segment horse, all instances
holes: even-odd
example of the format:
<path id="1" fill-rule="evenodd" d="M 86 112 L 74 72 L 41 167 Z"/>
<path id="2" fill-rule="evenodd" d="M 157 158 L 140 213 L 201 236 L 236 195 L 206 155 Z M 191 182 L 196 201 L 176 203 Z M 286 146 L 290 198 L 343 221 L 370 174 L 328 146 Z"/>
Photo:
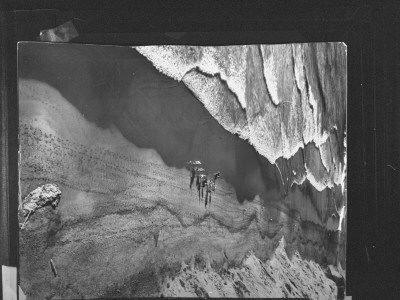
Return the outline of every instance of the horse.
<path id="1" fill-rule="evenodd" d="M 190 161 L 186 163 L 191 166 L 189 167 L 190 175 L 190 184 L 189 186 L 191 190 L 193 185 L 194 179 L 199 169 L 201 169 L 203 168 L 200 168 L 201 164 L 201 162 L 199 161 Z"/>
<path id="2" fill-rule="evenodd" d="M 212 178 L 208 178 L 206 184 L 207 188 L 206 191 L 205 206 L 206 208 L 208 203 L 208 199 L 209 197 L 209 202 L 211 206 L 211 192 L 214 192 L 216 187 L 216 183 L 215 185 L 216 179 L 220 177 L 220 173 L 219 171 L 211 175 L 210 177 Z"/>

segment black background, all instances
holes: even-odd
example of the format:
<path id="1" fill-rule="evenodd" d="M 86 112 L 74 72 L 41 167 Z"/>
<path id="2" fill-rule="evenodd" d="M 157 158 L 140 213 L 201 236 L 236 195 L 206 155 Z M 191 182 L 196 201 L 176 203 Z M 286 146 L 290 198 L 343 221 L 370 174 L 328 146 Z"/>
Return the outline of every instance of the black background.
<path id="1" fill-rule="evenodd" d="M 36 41 L 41 30 L 53 28 L 71 19 L 80 35 L 70 42 L 112 45 L 186 44 L 203 45 L 246 44 L 268 44 L 329 41 L 345 42 L 348 47 L 348 189 L 347 294 L 356 299 L 397 299 L 400 295 L 400 248 L 398 230 L 400 223 L 400 23 L 400 4 L 394 1 L 241 1 L 188 1 L 121 1 L 117 0 L 77 1 L 16 1 L 6 0 L 0 3 L 1 97 L 0 198 L 0 261 L 2 265 L 18 266 L 18 222 L 17 218 L 18 180 L 18 114 L 17 91 L 17 53 L 16 42 L 21 41 Z M 178 36 L 168 32 L 184 32 Z"/>

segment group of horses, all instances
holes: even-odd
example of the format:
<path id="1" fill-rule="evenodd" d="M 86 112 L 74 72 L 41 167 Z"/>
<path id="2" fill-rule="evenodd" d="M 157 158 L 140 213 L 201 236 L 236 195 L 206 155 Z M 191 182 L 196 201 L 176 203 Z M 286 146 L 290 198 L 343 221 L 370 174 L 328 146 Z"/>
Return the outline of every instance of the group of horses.
<path id="1" fill-rule="evenodd" d="M 198 191 L 199 197 L 199 201 L 204 198 L 204 188 L 206 189 L 205 198 L 205 207 L 207 207 L 208 203 L 211 205 L 211 193 L 215 191 L 215 185 L 216 179 L 220 177 L 220 172 L 211 173 L 207 174 L 204 168 L 201 167 L 201 161 L 190 161 L 186 164 L 188 164 L 190 172 L 190 189 L 192 189 L 193 184 L 196 177 L 196 186 Z"/>

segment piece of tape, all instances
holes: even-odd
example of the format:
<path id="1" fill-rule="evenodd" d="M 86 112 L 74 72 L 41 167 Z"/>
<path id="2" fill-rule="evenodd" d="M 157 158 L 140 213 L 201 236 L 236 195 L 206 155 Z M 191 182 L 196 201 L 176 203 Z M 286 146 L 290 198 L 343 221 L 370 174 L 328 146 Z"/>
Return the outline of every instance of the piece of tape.
<path id="1" fill-rule="evenodd" d="M 67 22 L 62 24 L 54 28 L 40 31 L 39 38 L 40 41 L 49 42 L 64 42 L 62 43 L 68 42 L 73 39 L 79 36 L 79 35 L 75 27 L 72 22 L 73 21 L 69 21 Z"/>
<path id="2" fill-rule="evenodd" d="M 3 299 L 12 300 L 16 300 L 18 299 L 17 292 L 17 268 L 15 267 L 11 267 L 2 265 L 2 283 Z"/>

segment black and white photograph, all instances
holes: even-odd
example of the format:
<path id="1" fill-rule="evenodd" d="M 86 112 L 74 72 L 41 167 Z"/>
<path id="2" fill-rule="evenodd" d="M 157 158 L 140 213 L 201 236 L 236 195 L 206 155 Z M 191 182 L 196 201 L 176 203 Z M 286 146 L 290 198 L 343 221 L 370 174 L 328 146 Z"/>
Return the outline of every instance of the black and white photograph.
<path id="1" fill-rule="evenodd" d="M 18 42 L 19 164 L 19 285 L 27 299 L 78 299 L 152 297 L 184 297 L 344 299 L 346 291 L 347 165 L 347 45 L 341 42 L 209 46 L 175 45 L 120 46 L 39 42 Z"/>

